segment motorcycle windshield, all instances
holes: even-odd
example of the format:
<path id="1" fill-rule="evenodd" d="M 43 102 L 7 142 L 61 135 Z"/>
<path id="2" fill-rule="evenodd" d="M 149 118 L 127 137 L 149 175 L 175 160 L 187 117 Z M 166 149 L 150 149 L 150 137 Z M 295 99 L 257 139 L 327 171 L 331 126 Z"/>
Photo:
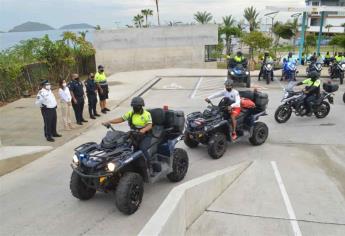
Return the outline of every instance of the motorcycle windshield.
<path id="1" fill-rule="evenodd" d="M 290 81 L 287 86 L 286 89 L 286 91 L 291 92 L 295 91 L 294 90 L 294 88 L 297 84 L 297 82 Z"/>

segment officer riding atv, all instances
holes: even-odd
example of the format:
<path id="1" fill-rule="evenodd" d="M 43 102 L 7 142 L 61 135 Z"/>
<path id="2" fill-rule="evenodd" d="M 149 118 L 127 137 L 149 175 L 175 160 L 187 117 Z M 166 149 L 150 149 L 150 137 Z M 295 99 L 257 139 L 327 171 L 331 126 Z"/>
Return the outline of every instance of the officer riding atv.
<path id="1" fill-rule="evenodd" d="M 97 191 L 106 193 L 111 192 L 115 192 L 115 202 L 118 209 L 125 214 L 133 214 L 139 207 L 142 200 L 144 188 L 143 181 L 153 183 L 166 176 L 171 182 L 179 182 L 184 178 L 187 172 L 189 162 L 187 152 L 180 148 L 175 148 L 175 145 L 181 140 L 185 121 L 183 112 L 157 108 L 149 110 L 144 109 L 144 100 L 140 97 L 134 97 L 131 102 L 132 109 L 121 117 L 103 123 L 103 125 L 110 129 L 100 144 L 93 142 L 86 143 L 76 148 L 71 166 L 73 170 L 70 183 L 70 188 L 73 196 L 81 200 L 88 200 L 92 198 Z M 128 121 L 131 130 L 128 132 L 117 131 L 110 125 L 120 123 Z"/>
<path id="2" fill-rule="evenodd" d="M 214 159 L 218 159 L 223 156 L 226 151 L 227 141 L 234 142 L 240 137 L 248 137 L 251 144 L 256 145 L 260 145 L 264 143 L 268 136 L 268 128 L 266 124 L 258 121 L 259 117 L 266 115 L 266 109 L 268 102 L 268 95 L 263 93 L 248 91 L 243 91 L 239 92 L 233 89 L 233 80 L 225 80 L 225 90 L 212 95 L 205 99 L 210 105 L 204 112 L 193 112 L 187 116 L 186 127 L 184 138 L 185 144 L 191 148 L 196 148 L 200 142 L 208 146 L 208 154 Z M 217 106 L 213 105 L 210 100 L 219 97 L 223 97 Z"/>
<path id="3" fill-rule="evenodd" d="M 238 51 L 235 57 L 231 58 L 229 58 L 228 65 L 228 73 L 227 78 L 239 83 L 245 83 L 247 88 L 250 88 L 251 84 L 250 72 L 249 71 L 247 67 L 248 67 L 248 62 L 246 58 L 243 55 L 241 51 Z"/>

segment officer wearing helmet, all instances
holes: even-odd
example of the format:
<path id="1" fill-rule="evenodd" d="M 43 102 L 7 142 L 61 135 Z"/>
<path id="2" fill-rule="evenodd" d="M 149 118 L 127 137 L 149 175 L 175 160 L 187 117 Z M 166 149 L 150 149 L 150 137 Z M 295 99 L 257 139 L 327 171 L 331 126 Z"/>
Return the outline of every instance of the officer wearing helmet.
<path id="1" fill-rule="evenodd" d="M 240 105 L 240 98 L 239 93 L 237 90 L 233 89 L 233 80 L 227 79 L 224 84 L 225 86 L 225 90 L 220 91 L 214 94 L 213 94 L 205 99 L 206 102 L 210 102 L 210 100 L 216 98 L 221 97 L 228 98 L 230 103 L 230 105 L 228 108 L 232 123 L 232 132 L 231 136 L 232 140 L 236 140 L 237 138 L 236 128 L 237 124 L 236 118 L 240 115 L 241 110 Z"/>
<path id="2" fill-rule="evenodd" d="M 301 82 L 297 83 L 297 86 L 302 85 L 306 85 L 305 89 L 302 91 L 304 92 L 306 96 L 304 102 L 307 111 L 307 115 L 310 116 L 312 115 L 312 105 L 313 101 L 317 100 L 318 97 L 320 93 L 320 89 L 321 81 L 320 81 L 318 72 L 314 71 L 313 70 L 310 74 L 310 78 L 307 79 Z"/>
<path id="3" fill-rule="evenodd" d="M 152 121 L 151 114 L 144 108 L 145 104 L 143 98 L 139 97 L 134 97 L 131 101 L 132 110 L 129 111 L 122 116 L 109 121 L 102 124 L 104 125 L 121 123 L 127 121 L 131 129 L 139 131 L 144 136 L 142 140 L 139 145 L 139 149 L 143 152 L 148 162 L 150 157 L 148 153 L 148 150 L 151 144 L 152 137 L 150 133 L 152 126 Z"/>
<path id="4" fill-rule="evenodd" d="M 282 76 L 280 80 L 283 81 L 285 76 L 285 72 L 287 63 L 291 61 L 293 61 L 297 62 L 296 59 L 293 58 L 293 56 L 292 52 L 289 52 L 287 58 L 286 57 L 283 59 L 283 63 Z"/>
<path id="5" fill-rule="evenodd" d="M 240 64 L 241 65 L 245 68 L 247 67 L 247 60 L 243 55 L 241 51 L 238 51 L 236 54 L 236 56 L 232 58 L 230 58 L 228 66 L 228 70 L 229 68 L 233 68 Z"/>
<path id="6" fill-rule="evenodd" d="M 269 52 L 265 52 L 263 57 L 260 59 L 262 59 L 262 63 L 258 78 L 259 82 L 262 75 L 264 67 L 264 65 L 268 62 L 274 61 L 273 60 L 273 59 L 269 54 Z M 271 80 L 273 81 L 274 74 L 273 73 L 273 68 L 271 71 Z"/>

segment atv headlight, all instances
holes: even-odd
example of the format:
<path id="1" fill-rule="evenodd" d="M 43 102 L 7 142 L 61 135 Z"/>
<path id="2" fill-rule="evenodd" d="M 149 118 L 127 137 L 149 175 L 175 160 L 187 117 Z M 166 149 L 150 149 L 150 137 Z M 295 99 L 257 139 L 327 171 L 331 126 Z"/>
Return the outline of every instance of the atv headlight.
<path id="1" fill-rule="evenodd" d="M 109 171 L 113 172 L 115 170 L 116 166 L 114 163 L 111 162 L 107 164 L 107 167 Z"/>
<path id="2" fill-rule="evenodd" d="M 244 73 L 247 75 L 249 75 L 249 72 L 247 71 Z"/>
<path id="3" fill-rule="evenodd" d="M 234 72 L 232 71 L 229 73 L 232 75 L 234 75 Z"/>
<path id="4" fill-rule="evenodd" d="M 79 163 L 79 159 L 75 153 L 73 156 L 73 161 L 76 165 L 77 164 Z"/>

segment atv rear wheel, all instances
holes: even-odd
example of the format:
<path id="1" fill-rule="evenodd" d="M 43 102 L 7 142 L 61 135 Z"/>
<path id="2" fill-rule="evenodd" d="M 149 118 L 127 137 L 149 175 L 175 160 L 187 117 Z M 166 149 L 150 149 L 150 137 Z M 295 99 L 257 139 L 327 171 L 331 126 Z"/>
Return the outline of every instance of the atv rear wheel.
<path id="1" fill-rule="evenodd" d="M 185 130 L 184 137 L 184 143 L 190 148 L 196 148 L 198 146 L 199 142 L 191 138 L 189 133 L 186 131 Z"/>
<path id="2" fill-rule="evenodd" d="M 254 126 L 252 135 L 249 139 L 250 143 L 255 146 L 261 145 L 261 144 L 265 143 L 266 140 L 268 136 L 269 131 L 267 126 L 265 123 L 261 122 L 256 122 Z"/>
<path id="3" fill-rule="evenodd" d="M 185 176 L 188 170 L 189 162 L 188 156 L 187 152 L 183 149 L 179 148 L 177 148 L 174 150 L 173 159 L 173 172 L 169 173 L 167 176 L 168 179 L 172 182 L 178 182 L 182 180 Z"/>
<path id="4" fill-rule="evenodd" d="M 116 197 L 115 202 L 117 207 L 121 212 L 125 214 L 130 215 L 137 211 L 141 203 L 144 191 L 143 181 L 142 177 L 138 174 L 133 172 L 126 172 L 119 181 L 116 191 Z"/>
<path id="5" fill-rule="evenodd" d="M 226 137 L 223 133 L 215 133 L 210 139 L 208 143 L 208 154 L 214 159 L 218 159 L 223 156 L 226 151 L 227 146 L 227 142 Z"/>
<path id="6" fill-rule="evenodd" d="M 96 193 L 96 189 L 91 188 L 86 185 L 83 181 L 82 178 L 77 172 L 73 171 L 71 176 L 70 183 L 70 189 L 73 196 L 81 200 L 88 200 L 92 198 L 95 194 Z"/>
<path id="7" fill-rule="evenodd" d="M 275 113 L 275 120 L 279 123 L 283 123 L 287 122 L 290 118 L 291 117 L 292 111 L 291 107 L 284 105 L 282 105 L 278 107 Z"/>
<path id="8" fill-rule="evenodd" d="M 323 118 L 324 118 L 329 114 L 330 110 L 330 106 L 328 102 L 324 101 L 318 106 L 318 110 L 314 112 L 315 116 L 320 119 Z"/>

